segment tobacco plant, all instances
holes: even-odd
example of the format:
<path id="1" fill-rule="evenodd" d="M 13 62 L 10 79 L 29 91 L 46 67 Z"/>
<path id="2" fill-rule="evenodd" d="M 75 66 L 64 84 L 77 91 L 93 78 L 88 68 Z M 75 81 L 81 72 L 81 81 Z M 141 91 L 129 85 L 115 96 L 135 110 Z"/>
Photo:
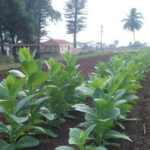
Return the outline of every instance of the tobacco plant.
<path id="1" fill-rule="evenodd" d="M 69 117 L 68 112 L 72 109 L 72 105 L 77 103 L 80 100 L 75 97 L 75 89 L 80 86 L 83 82 L 83 78 L 82 77 L 77 71 L 78 66 L 74 65 L 76 64 L 76 58 L 71 55 L 70 53 L 67 53 L 63 55 L 63 60 L 65 64 L 59 62 L 52 58 L 50 58 L 46 64 L 48 68 L 49 77 L 47 81 L 46 82 L 46 86 L 49 90 L 48 89 L 48 94 L 50 97 L 50 101 L 48 105 L 49 110 L 56 114 L 59 120 L 60 119 L 61 119 L 63 115 Z"/>
<path id="2" fill-rule="evenodd" d="M 95 125 L 91 125 L 90 127 L 85 130 L 85 131 L 78 128 L 71 128 L 69 134 L 69 144 L 76 145 L 78 149 L 79 150 L 105 150 L 107 149 L 102 146 L 97 147 L 90 145 L 92 146 L 88 146 L 86 145 L 88 141 L 92 140 L 94 138 L 90 137 L 90 133 L 92 132 L 95 127 Z M 59 146 L 61 147 L 57 147 L 56 150 L 76 150 L 72 147 L 68 146 Z"/>
<path id="3" fill-rule="evenodd" d="M 12 150 L 19 149 L 36 146 L 39 144 L 39 141 L 33 137 L 31 136 L 27 136 L 26 133 L 27 132 L 31 130 L 32 126 L 26 126 L 25 123 L 29 120 L 29 116 L 27 115 L 21 115 L 21 112 L 24 111 L 25 103 L 23 105 L 23 102 L 30 101 L 34 96 L 35 95 L 31 95 L 27 97 L 22 99 L 18 98 L 18 92 L 23 88 L 25 81 L 26 78 L 24 77 L 20 79 L 15 79 L 15 77 L 11 75 L 9 75 L 6 79 L 0 83 L 0 112 L 4 117 L 4 123 L 0 122 L 0 133 L 5 135 L 8 140 L 8 144 L 6 141 L 2 140 L 0 140 L 0 145 L 1 149 Z M 6 121 L 6 125 L 5 123 Z"/>
<path id="4" fill-rule="evenodd" d="M 93 139 L 94 144 L 102 146 L 112 145 L 113 146 L 119 146 L 119 144 L 110 142 L 110 139 L 116 138 L 120 138 L 125 139 L 131 141 L 129 137 L 124 134 L 111 129 L 118 125 L 123 129 L 125 128 L 122 123 L 122 121 L 135 120 L 134 118 L 127 118 L 127 114 L 132 108 L 132 104 L 137 100 L 137 96 L 135 96 L 137 89 L 141 88 L 140 81 L 144 79 L 143 73 L 147 71 L 150 63 L 149 52 L 139 52 L 135 55 L 131 54 L 127 54 L 115 56 L 107 63 L 99 63 L 96 68 L 96 72 L 89 75 L 90 80 L 87 85 L 89 87 L 93 90 L 94 95 L 91 95 L 93 99 L 93 107 L 90 107 L 84 104 L 77 104 L 72 107 L 81 112 L 85 113 L 85 122 L 80 124 L 79 123 L 79 127 L 87 128 L 92 125 L 95 125 L 95 128 L 93 128 L 92 134 L 94 138 Z"/>
<path id="5" fill-rule="evenodd" d="M 74 108 L 77 110 L 85 113 L 85 118 L 86 122 L 80 124 L 79 126 L 82 127 L 87 128 L 88 126 L 95 125 L 95 127 L 93 130 L 93 134 L 95 143 L 98 145 L 104 145 L 102 146 L 110 145 L 114 145 L 118 146 L 118 144 L 109 142 L 109 139 L 116 138 L 122 138 L 131 141 L 129 137 L 128 137 L 124 134 L 118 132 L 114 130 L 112 130 L 112 127 L 114 127 L 114 123 L 116 119 L 117 120 L 120 115 L 120 110 L 116 105 L 115 107 L 115 102 L 112 100 L 108 101 L 105 99 L 95 99 L 94 102 L 94 108 L 90 108 L 90 107 L 84 104 L 78 104 L 74 105 Z"/>
<path id="6" fill-rule="evenodd" d="M 41 62 L 33 60 L 34 56 L 34 52 L 31 56 L 28 49 L 20 49 L 20 53 L 21 65 L 22 72 L 18 70 L 11 70 L 9 76 L 4 80 L 0 84 L 0 112 L 4 117 L 7 124 L 0 122 L 0 132 L 5 134 L 6 138 L 8 142 L 1 140 L 0 145 L 2 148 L 6 147 L 6 150 L 10 147 L 12 149 L 20 149 L 28 147 L 37 146 L 40 142 L 31 135 L 42 134 L 49 136 L 56 137 L 56 135 L 49 129 L 41 127 L 41 124 L 45 123 L 44 117 L 47 120 L 53 120 L 55 115 L 50 112 L 45 106 L 45 102 L 49 100 L 49 96 L 45 95 L 47 88 L 42 88 L 44 85 L 44 83 L 49 77 L 48 73 L 41 71 Z"/>

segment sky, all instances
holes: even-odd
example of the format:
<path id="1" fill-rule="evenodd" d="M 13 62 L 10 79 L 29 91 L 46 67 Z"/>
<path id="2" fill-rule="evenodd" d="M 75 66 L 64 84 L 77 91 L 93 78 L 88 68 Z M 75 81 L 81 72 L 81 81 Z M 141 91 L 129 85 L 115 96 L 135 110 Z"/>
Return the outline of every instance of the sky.
<path id="1" fill-rule="evenodd" d="M 133 42 L 133 34 L 123 29 L 123 23 L 120 21 L 128 15 L 131 8 L 137 8 L 137 11 L 141 12 L 143 14 L 144 18 L 143 23 L 144 23 L 142 29 L 138 32 L 136 32 L 136 40 L 142 42 L 150 44 L 150 0 L 88 0 L 87 4 L 86 9 L 88 13 L 86 22 L 87 26 L 86 28 L 77 35 L 77 40 L 80 42 L 84 42 L 91 41 L 100 42 L 101 37 L 100 35 L 101 25 L 103 25 L 103 42 L 107 44 L 112 44 L 115 40 L 119 40 L 120 45 L 127 45 L 130 43 L 128 42 Z M 71 42 L 73 41 L 73 36 L 67 34 L 66 23 L 64 16 L 64 12 L 65 2 L 68 0 L 52 0 L 52 3 L 54 8 L 62 13 L 62 21 L 55 23 L 50 23 L 46 28 L 48 35 L 48 37 L 44 39 L 47 40 L 49 36 L 50 37 L 56 39 L 62 39 L 67 40 Z"/>

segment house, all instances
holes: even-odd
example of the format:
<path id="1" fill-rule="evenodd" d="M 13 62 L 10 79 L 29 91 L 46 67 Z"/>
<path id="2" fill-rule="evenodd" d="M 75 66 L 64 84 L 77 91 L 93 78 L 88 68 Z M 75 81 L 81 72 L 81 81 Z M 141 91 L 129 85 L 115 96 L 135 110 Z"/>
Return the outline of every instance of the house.
<path id="1" fill-rule="evenodd" d="M 48 41 L 41 44 L 41 53 L 48 53 L 59 54 L 63 54 L 69 51 L 71 51 L 71 43 L 67 41 L 63 40 L 53 39 L 52 39 L 48 40 Z"/>
<path id="2" fill-rule="evenodd" d="M 55 54 L 63 54 L 69 51 L 70 53 L 71 51 L 71 43 L 67 41 L 63 40 L 50 39 L 49 41 L 39 44 L 5 44 L 3 45 L 5 50 L 6 51 L 8 56 L 11 56 L 12 54 L 12 50 L 15 49 L 17 53 L 18 56 L 19 48 L 25 48 L 23 47 L 29 48 L 32 53 L 33 50 L 37 50 L 38 54 L 44 54 L 48 53 Z"/>

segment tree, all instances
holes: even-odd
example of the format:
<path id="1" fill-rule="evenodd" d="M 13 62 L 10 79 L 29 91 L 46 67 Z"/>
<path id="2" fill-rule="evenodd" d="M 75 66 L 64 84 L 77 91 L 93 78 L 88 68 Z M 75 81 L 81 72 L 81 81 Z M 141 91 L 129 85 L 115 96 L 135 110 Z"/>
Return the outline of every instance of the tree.
<path id="1" fill-rule="evenodd" d="M 35 43 L 40 44 L 40 41 L 41 37 L 45 35 L 46 34 L 45 29 L 46 24 L 47 26 L 48 21 L 52 21 L 51 22 L 60 20 L 61 16 L 60 12 L 57 11 L 52 7 L 51 0 L 24 0 L 26 4 L 26 9 L 28 10 L 32 10 L 34 18 L 34 27 L 35 31 L 34 36 Z"/>
<path id="2" fill-rule="evenodd" d="M 24 1 L 22 0 L 0 0 L 0 6 L 2 6 L 2 7 L 1 11 L 3 15 L 1 15 L 1 20 L 3 20 L 1 23 L 1 39 L 3 40 L 2 45 L 4 44 L 4 41 L 9 39 L 9 42 L 12 44 L 16 44 L 17 42 L 26 41 L 24 40 L 29 41 L 29 39 L 33 39 L 32 38 L 31 34 L 33 29 L 31 16 L 31 12 L 27 11 L 26 12 Z M 13 47 L 13 56 L 16 57 L 17 55 L 15 47 Z"/>
<path id="3" fill-rule="evenodd" d="M 25 9 L 25 5 L 23 1 L 21 0 L 7 0 L 8 4 L 8 14 L 7 19 L 6 30 L 9 31 L 11 40 L 11 43 L 14 44 L 18 43 L 18 41 L 25 40 L 28 40 L 28 38 L 32 38 L 31 35 L 32 30 L 31 26 L 33 27 L 31 23 L 29 22 L 33 20 L 32 19 L 28 17 L 31 16 L 30 12 L 28 13 Z M 15 47 L 13 47 L 13 56 L 16 57 L 17 55 Z M 25 38 L 26 36 L 26 39 Z"/>
<path id="4" fill-rule="evenodd" d="M 4 24 L 6 21 L 5 22 L 6 18 L 4 17 L 7 12 L 7 10 L 5 8 L 5 0 L 0 0 L 0 41 L 1 53 L 2 55 L 6 55 L 6 51 L 4 49 L 4 45 L 3 47 L 4 41 L 4 31 L 5 33 L 4 28 Z"/>
<path id="5" fill-rule="evenodd" d="M 54 21 L 60 18 L 60 14 L 59 12 L 54 10 L 51 4 L 51 0 L 0 0 L 0 41 L 2 46 L 5 40 L 4 39 L 6 36 L 9 41 L 9 43 L 13 44 L 20 43 L 24 43 L 26 44 L 31 43 L 35 43 L 39 44 L 40 43 L 40 39 L 45 33 L 44 29 L 48 19 L 51 21 Z M 13 56 L 15 57 L 17 56 L 15 47 L 13 47 Z"/>
<path id="6" fill-rule="evenodd" d="M 131 41 L 128 46 L 131 47 L 139 48 L 144 47 L 148 46 L 147 45 L 147 43 L 141 43 L 140 41 L 136 41 L 133 45 Z"/>
<path id="7" fill-rule="evenodd" d="M 84 29 L 86 27 L 85 22 L 86 18 L 85 15 L 86 17 L 86 12 L 84 11 L 86 3 L 87 3 L 87 0 L 68 0 L 68 2 L 66 2 L 65 12 L 65 16 L 67 20 L 67 33 L 69 34 L 73 34 L 74 44 L 74 48 L 78 47 L 77 46 L 77 33 L 78 33 Z"/>
<path id="8" fill-rule="evenodd" d="M 143 19 L 143 15 L 139 12 L 138 13 L 136 8 L 132 8 L 130 11 L 129 16 L 128 14 L 127 18 L 123 19 L 122 22 L 125 22 L 124 27 L 124 29 L 129 31 L 133 32 L 133 38 L 134 44 L 136 40 L 135 39 L 135 33 L 136 29 L 138 32 L 141 28 L 143 24 L 144 23 L 140 20 Z"/>

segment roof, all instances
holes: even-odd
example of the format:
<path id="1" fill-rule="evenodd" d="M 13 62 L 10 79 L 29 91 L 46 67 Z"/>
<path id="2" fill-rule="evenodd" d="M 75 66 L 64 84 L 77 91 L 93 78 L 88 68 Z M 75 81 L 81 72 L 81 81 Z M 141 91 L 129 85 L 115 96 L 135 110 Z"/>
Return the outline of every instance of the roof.
<path id="1" fill-rule="evenodd" d="M 51 39 L 49 40 L 48 41 L 43 43 L 45 45 L 59 44 L 69 44 L 71 43 L 65 40 L 55 39 Z"/>

